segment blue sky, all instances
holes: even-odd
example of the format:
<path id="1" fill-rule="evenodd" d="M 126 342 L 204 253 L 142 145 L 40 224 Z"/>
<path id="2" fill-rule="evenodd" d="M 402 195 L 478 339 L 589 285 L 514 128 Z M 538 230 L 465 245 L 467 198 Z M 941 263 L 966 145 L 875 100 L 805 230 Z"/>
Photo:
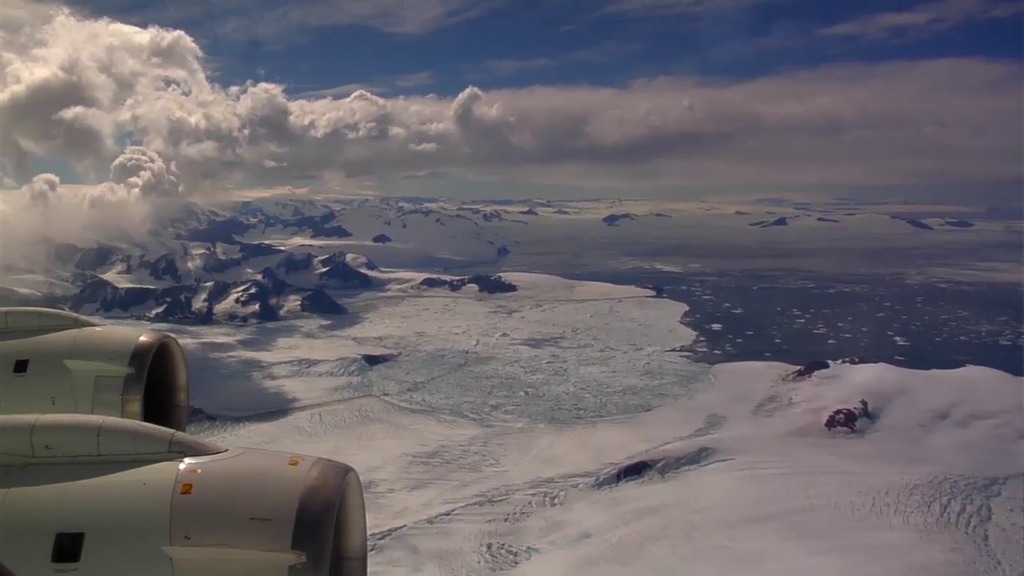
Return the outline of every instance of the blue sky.
<path id="1" fill-rule="evenodd" d="M 149 0 L 79 0 L 76 4 L 98 14 L 141 24 L 157 23 L 183 29 L 198 39 L 217 71 L 217 81 L 235 85 L 249 79 L 283 82 L 293 94 L 338 88 L 338 95 L 360 84 L 386 95 L 434 93 L 451 96 L 471 84 L 489 88 L 558 83 L 619 85 L 639 77 L 681 74 L 746 78 L 837 61 L 877 61 L 957 56 L 1017 59 L 1022 54 L 1019 0 L 941 0 L 932 3 L 903 0 L 619 0 L 582 2 L 550 0 L 380 2 L 371 14 L 344 16 L 346 5 L 356 6 L 366 2 L 304 0 L 288 4 L 278 1 L 194 3 L 206 6 L 187 14 L 177 1 L 155 4 Z M 913 24 L 885 27 L 885 18 L 911 20 Z M 406 12 L 408 21 L 398 21 L 392 12 Z M 292 12 L 291 22 L 271 10 Z"/>

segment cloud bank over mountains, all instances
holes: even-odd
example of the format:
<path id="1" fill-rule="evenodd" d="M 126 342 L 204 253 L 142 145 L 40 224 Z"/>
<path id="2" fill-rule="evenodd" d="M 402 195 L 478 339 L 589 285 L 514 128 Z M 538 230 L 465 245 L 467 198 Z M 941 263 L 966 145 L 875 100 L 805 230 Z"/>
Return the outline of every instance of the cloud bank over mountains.
<path id="1" fill-rule="evenodd" d="M 684 76 L 639 79 L 623 86 L 533 86 L 489 91 L 470 86 L 457 95 L 384 98 L 363 90 L 342 99 L 290 97 L 287 86 L 265 82 L 226 86 L 214 82 L 200 45 L 184 31 L 156 27 L 142 28 L 101 18 L 87 18 L 62 8 L 17 8 L 0 31 L 0 150 L 7 178 L 22 185 L 32 181 L 39 157 L 65 158 L 94 183 L 108 179 L 124 185 L 124 166 L 139 164 L 120 155 L 144 156 L 154 163 L 153 179 L 132 183 L 134 192 L 202 194 L 232 183 L 269 185 L 328 175 L 367 182 L 379 177 L 408 177 L 427 172 L 470 177 L 498 177 L 581 186 L 598 184 L 704 186 L 885 185 L 1001 181 L 1020 177 L 1020 64 L 964 58 L 863 64 L 843 63 L 741 81 Z M 177 174 L 174 185 L 160 177 L 172 166 Z"/>
<path id="2" fill-rule="evenodd" d="M 430 94 L 431 71 L 407 86 L 425 93 L 388 97 L 387 91 L 357 90 L 344 98 L 327 89 L 308 94 L 285 84 L 268 82 L 220 83 L 216 67 L 196 39 L 183 30 L 157 26 L 141 27 L 55 5 L 15 0 L 5 3 L 0 21 L 0 184 L 0 239 L 10 250 L 56 234 L 65 239 L 101 232 L 106 238 L 146 234 L 147 216 L 159 200 L 222 198 L 237 190 L 293 185 L 388 193 L 397 181 L 404 192 L 422 185 L 454 195 L 495 196 L 495 190 L 517 189 L 524 197 L 559 188 L 590 196 L 689 195 L 715 189 L 781 192 L 795 187 L 825 191 L 874 186 L 909 187 L 962 186 L 966 193 L 1019 181 L 1021 151 L 1020 62 L 993 59 L 955 58 L 837 63 L 745 78 L 706 77 L 682 74 L 633 79 L 627 83 L 532 85 L 494 90 L 470 85 L 451 94 Z M 408 34 L 475 9 L 463 2 L 440 2 L 427 24 L 384 20 L 384 13 L 353 14 L 382 29 Z"/>

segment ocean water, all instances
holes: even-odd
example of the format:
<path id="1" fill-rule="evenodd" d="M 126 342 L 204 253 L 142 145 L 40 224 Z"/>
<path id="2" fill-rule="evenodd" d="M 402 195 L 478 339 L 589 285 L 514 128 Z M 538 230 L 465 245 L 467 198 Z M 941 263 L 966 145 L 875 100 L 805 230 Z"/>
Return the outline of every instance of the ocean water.
<path id="1" fill-rule="evenodd" d="M 1024 374 L 1024 289 L 1017 283 L 913 282 L 876 276 L 843 276 L 788 272 L 768 273 L 689 273 L 639 270 L 567 274 L 573 278 L 606 281 L 621 284 L 653 284 L 665 288 L 665 296 L 686 303 L 690 309 L 681 320 L 700 335 L 694 345 L 684 351 L 692 360 L 713 364 L 732 361 L 769 360 L 800 364 L 813 360 L 858 356 L 914 369 L 941 369 L 972 365 L 990 367 L 1020 376 Z"/>

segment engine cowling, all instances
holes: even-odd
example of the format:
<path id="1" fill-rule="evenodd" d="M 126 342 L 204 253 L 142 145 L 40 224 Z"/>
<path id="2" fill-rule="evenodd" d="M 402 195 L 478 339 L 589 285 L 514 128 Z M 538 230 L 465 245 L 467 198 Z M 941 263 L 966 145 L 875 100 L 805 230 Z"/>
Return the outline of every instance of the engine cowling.
<path id="1" fill-rule="evenodd" d="M 367 527 L 361 481 L 355 469 L 335 461 L 302 455 L 258 450 L 224 448 L 167 428 L 117 418 L 78 414 L 72 415 L 27 415 L 0 417 L 0 561 L 16 575 L 72 572 L 80 576 L 242 576 L 364 576 L 367 571 Z"/>
<path id="2" fill-rule="evenodd" d="M 177 340 L 168 334 L 120 326 L 100 325 L 86 317 L 63 311 L 39 308 L 0 308 L 0 414 L 59 413 L 78 413 L 117 416 L 183 431 L 187 424 L 189 405 L 189 379 L 185 353 Z"/>
<path id="3" fill-rule="evenodd" d="M 368 550 L 365 505 L 360 477 L 351 466 L 331 460 L 298 454 L 220 447 L 184 433 L 189 409 L 189 380 L 185 354 L 177 340 L 167 334 L 118 326 L 100 325 L 86 317 L 62 311 L 34 308 L 0 308 L 0 576 L 54 573 L 114 576 L 366 576 Z"/>

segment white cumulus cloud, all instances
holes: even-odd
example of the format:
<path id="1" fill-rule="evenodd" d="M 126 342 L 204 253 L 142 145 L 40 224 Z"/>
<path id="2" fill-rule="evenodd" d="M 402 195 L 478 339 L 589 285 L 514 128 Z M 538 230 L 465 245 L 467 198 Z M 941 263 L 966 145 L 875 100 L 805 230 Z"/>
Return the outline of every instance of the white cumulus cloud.
<path id="1" fill-rule="evenodd" d="M 66 158 L 94 181 L 108 179 L 130 195 L 194 195 L 223 190 L 228 183 L 285 184 L 298 178 L 403 179 L 425 173 L 474 178 L 489 177 L 580 186 L 672 187 L 682 191 L 709 185 L 756 186 L 806 186 L 1004 182 L 1020 177 L 1020 63 L 969 58 L 907 61 L 872 64 L 844 63 L 744 80 L 683 76 L 642 79 L 620 87 L 544 86 L 491 90 L 469 86 L 458 95 L 385 97 L 360 89 L 341 99 L 322 94 L 293 97 L 283 85 L 263 82 L 222 87 L 211 80 L 201 47 L 183 31 L 157 27 L 143 28 L 51 8 L 30 10 L 0 24 L 0 156 L 8 176 L 25 185 L 35 174 L 33 159 L 41 156 Z"/>

